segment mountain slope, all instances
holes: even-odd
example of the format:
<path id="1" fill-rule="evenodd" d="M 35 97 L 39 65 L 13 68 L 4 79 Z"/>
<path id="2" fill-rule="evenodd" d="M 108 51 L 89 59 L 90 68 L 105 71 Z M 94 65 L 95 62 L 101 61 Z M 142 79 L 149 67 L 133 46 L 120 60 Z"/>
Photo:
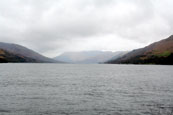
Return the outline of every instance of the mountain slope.
<path id="1" fill-rule="evenodd" d="M 107 63 L 124 64 L 165 64 L 172 65 L 173 63 L 173 35 L 168 38 L 152 44 L 143 48 L 137 49 L 132 51 L 128 53 L 122 57 L 115 60 L 108 61 Z"/>
<path id="2" fill-rule="evenodd" d="M 29 61 L 33 62 L 34 61 L 30 61 L 32 60 L 35 60 L 34 62 L 49 62 L 51 63 L 56 62 L 58 62 L 54 60 L 41 55 L 40 54 L 25 47 L 20 45 L 14 44 L 12 44 L 0 42 L 0 49 L 10 53 L 14 55 L 21 56 L 22 56 L 29 59 L 32 59 L 27 61 L 27 62 L 31 62 Z"/>
<path id="3" fill-rule="evenodd" d="M 89 64 L 93 63 L 91 64 L 101 63 L 106 61 L 114 57 L 115 56 L 119 57 L 120 56 L 122 52 L 118 52 L 104 51 L 84 51 L 82 52 L 68 52 L 64 53 L 61 55 L 54 58 L 56 60 L 58 60 L 70 63 L 84 63 Z"/>
<path id="4" fill-rule="evenodd" d="M 2 49 L 0 49 L 0 63 L 17 62 L 15 63 L 20 62 L 37 62 L 37 60 L 22 56 L 13 54 L 14 53 L 11 53 Z"/>

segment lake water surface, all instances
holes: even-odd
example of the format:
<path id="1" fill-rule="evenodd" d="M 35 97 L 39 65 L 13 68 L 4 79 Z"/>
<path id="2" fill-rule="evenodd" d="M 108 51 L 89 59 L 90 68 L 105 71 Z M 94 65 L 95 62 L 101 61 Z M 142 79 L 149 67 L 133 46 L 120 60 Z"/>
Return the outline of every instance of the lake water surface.
<path id="1" fill-rule="evenodd" d="M 90 64 L 86 65 L 64 64 L 0 64 L 0 115 L 157 115 L 161 114 L 164 115 L 171 114 L 173 106 L 173 66 L 151 65 L 110 65 L 102 64 L 94 65 Z"/>

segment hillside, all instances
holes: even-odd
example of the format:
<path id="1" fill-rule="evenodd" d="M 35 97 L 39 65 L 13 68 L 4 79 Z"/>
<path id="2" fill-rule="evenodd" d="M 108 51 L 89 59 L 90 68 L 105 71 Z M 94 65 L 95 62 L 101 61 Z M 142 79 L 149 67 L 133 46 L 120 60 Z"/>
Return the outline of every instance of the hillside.
<path id="1" fill-rule="evenodd" d="M 0 42 L 0 46 L 1 52 L 2 53 L 4 52 L 5 54 L 3 59 L 4 59 L 8 61 L 9 62 L 38 62 L 43 63 L 41 62 L 51 63 L 58 62 L 54 60 L 41 55 L 41 54 L 38 53 L 23 46 L 15 44 L 4 43 Z M 14 58 L 8 58 L 12 56 Z M 6 56 L 6 59 L 5 58 Z M 18 59 L 15 59 L 16 58 Z M 11 59 L 13 60 L 10 60 Z"/>
<path id="2" fill-rule="evenodd" d="M 132 51 L 128 53 L 122 57 L 114 60 L 111 60 L 105 63 L 118 64 L 165 64 L 172 65 L 173 63 L 173 35 L 169 37 L 169 38 L 161 40 L 143 48 L 137 49 Z"/>
<path id="3" fill-rule="evenodd" d="M 15 63 L 20 62 L 37 62 L 37 60 L 22 56 L 13 54 L 14 53 L 11 53 L 2 49 L 0 49 L 0 63 L 17 62 Z"/>

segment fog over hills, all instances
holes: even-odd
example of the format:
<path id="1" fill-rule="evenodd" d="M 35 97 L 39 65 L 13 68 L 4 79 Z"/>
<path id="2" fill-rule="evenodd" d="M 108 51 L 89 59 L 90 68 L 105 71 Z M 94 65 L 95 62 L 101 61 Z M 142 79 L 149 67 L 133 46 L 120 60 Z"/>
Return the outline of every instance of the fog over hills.
<path id="1" fill-rule="evenodd" d="M 115 59 L 125 54 L 126 53 L 128 52 L 121 51 L 117 52 L 105 51 L 84 51 L 82 52 L 66 52 L 54 58 L 56 60 L 57 60 L 69 63 L 91 63 L 89 64 L 94 63 L 92 64 L 101 63 L 107 61 L 113 58 L 114 59 Z"/>
<path id="2" fill-rule="evenodd" d="M 126 51 L 120 51 L 116 52 L 108 51 L 91 51 L 71 52 L 66 52 L 58 56 L 53 59 L 46 57 L 32 50 L 20 45 L 0 42 L 0 62 L 22 62 L 43 63 L 60 63 L 64 62 L 69 63 L 90 64 L 104 63 L 119 64 L 169 64 L 167 65 L 173 64 L 172 57 L 173 59 L 173 35 L 166 39 L 160 40 L 162 41 L 155 42 L 143 48 L 137 49 L 134 50 L 130 52 Z"/>

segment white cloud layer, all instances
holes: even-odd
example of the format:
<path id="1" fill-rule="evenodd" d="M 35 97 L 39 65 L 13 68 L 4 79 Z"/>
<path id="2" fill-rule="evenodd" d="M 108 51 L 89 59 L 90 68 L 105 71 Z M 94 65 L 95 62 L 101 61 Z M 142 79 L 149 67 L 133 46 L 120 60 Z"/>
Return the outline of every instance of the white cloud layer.
<path id="1" fill-rule="evenodd" d="M 45 55 L 52 57 L 66 51 L 100 50 L 109 50 L 113 51 L 128 50 L 133 50 L 131 49 L 142 47 L 150 43 L 167 37 L 173 33 L 173 0 L 0 0 L 0 42 L 8 42 L 17 43 L 31 48 Z"/>

